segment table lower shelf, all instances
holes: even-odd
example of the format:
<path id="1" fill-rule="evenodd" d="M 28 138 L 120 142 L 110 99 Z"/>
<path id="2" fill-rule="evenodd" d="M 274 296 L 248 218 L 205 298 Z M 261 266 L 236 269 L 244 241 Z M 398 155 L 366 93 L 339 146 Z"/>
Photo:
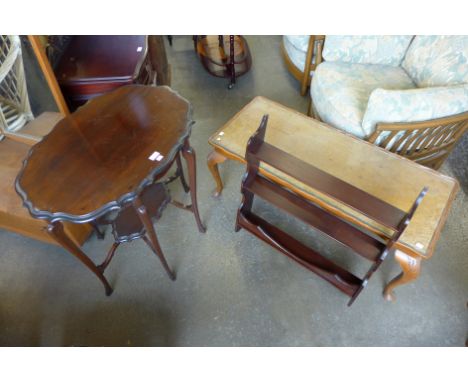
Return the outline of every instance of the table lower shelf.
<path id="1" fill-rule="evenodd" d="M 346 294 L 351 297 L 355 294 L 362 285 L 362 280 L 346 270 L 327 259 L 317 252 L 306 246 L 294 238 L 278 228 L 269 223 L 257 215 L 250 212 L 240 212 L 238 222 L 239 226 L 247 230 L 265 242 L 277 249 L 281 252 L 324 279 Z"/>

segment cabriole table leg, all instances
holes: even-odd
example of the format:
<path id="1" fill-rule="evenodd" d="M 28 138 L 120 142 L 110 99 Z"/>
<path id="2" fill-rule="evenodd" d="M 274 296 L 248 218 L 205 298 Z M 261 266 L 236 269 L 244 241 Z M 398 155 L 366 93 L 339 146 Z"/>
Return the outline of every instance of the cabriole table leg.
<path id="1" fill-rule="evenodd" d="M 174 273 L 169 266 L 166 260 L 162 250 L 159 244 L 153 224 L 148 214 L 145 206 L 144 206 L 139 198 L 134 200 L 133 204 L 140 219 L 146 231 L 147 237 L 143 236 L 143 238 L 146 243 L 159 258 L 170 279 L 174 281 L 176 277 Z"/>
<path id="2" fill-rule="evenodd" d="M 207 164 L 210 171 L 216 183 L 216 189 L 213 193 L 213 197 L 219 197 L 221 193 L 223 188 L 223 184 L 219 173 L 218 164 L 223 163 L 227 158 L 215 150 L 214 150 L 207 156 Z"/>
<path id="3" fill-rule="evenodd" d="M 384 298 L 388 301 L 395 301 L 395 297 L 393 291 L 396 287 L 411 282 L 417 278 L 420 273 L 421 259 L 418 257 L 414 257 L 407 254 L 399 250 L 395 250 L 395 259 L 399 264 L 403 272 L 401 273 L 388 283 L 383 292 Z"/>
<path id="4" fill-rule="evenodd" d="M 190 194 L 192 202 L 192 211 L 195 216 L 199 231 L 203 233 L 206 232 L 206 229 L 202 223 L 199 215 L 196 190 L 196 161 L 195 152 L 187 139 L 184 143 L 182 150 L 182 154 L 187 163 L 188 170 L 189 182 Z"/>
<path id="5" fill-rule="evenodd" d="M 182 185 L 185 192 L 186 193 L 188 193 L 190 190 L 189 186 L 188 186 L 186 181 L 185 178 L 181 161 L 180 157 L 180 153 L 177 153 L 176 158 L 176 160 L 177 170 L 180 175 L 180 180 Z"/>
<path id="6" fill-rule="evenodd" d="M 105 292 L 107 296 L 111 295 L 113 291 L 107 280 L 104 275 L 100 272 L 98 268 L 88 256 L 68 237 L 64 230 L 62 222 L 56 222 L 48 224 L 47 232 L 65 249 L 75 256 L 99 278 L 103 284 L 105 288 Z"/>

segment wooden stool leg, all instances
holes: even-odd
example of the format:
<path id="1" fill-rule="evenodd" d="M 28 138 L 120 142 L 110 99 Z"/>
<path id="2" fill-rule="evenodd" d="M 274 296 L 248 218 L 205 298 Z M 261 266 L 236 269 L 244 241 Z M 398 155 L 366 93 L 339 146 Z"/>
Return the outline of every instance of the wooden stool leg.
<path id="1" fill-rule="evenodd" d="M 162 264 L 165 269 L 171 280 L 175 280 L 175 275 L 169 266 L 165 258 L 162 250 L 159 244 L 154 227 L 145 207 L 138 197 L 133 203 L 139 217 L 145 229 L 149 239 L 145 236 L 142 236 L 144 240 L 153 251 L 159 258 Z"/>
<path id="2" fill-rule="evenodd" d="M 177 170 L 180 175 L 180 179 L 185 192 L 186 193 L 190 191 L 190 189 L 186 182 L 185 178 L 181 161 L 179 152 L 176 157 L 176 160 Z"/>
<path id="3" fill-rule="evenodd" d="M 84 252 L 68 237 L 64 230 L 63 225 L 61 222 L 50 223 L 46 231 L 65 249 L 75 256 L 99 278 L 103 284 L 105 288 L 105 292 L 107 296 L 111 295 L 113 291 L 107 280 L 98 268 Z"/>
<path id="4" fill-rule="evenodd" d="M 420 273 L 421 259 L 410 256 L 399 250 L 395 250 L 395 258 L 398 263 L 402 269 L 402 273 L 389 282 L 385 288 L 383 293 L 386 300 L 391 301 L 395 301 L 395 297 L 393 291 L 396 287 L 401 285 L 406 284 L 414 280 L 418 277 Z"/>
<path id="5" fill-rule="evenodd" d="M 193 149 L 190 145 L 188 139 L 184 143 L 182 150 L 182 154 L 187 163 L 189 178 L 190 193 L 192 202 L 192 211 L 195 216 L 199 231 L 203 233 L 206 232 L 206 229 L 202 223 L 199 215 L 197 199 L 196 190 L 196 160 L 195 153 Z"/>
<path id="6" fill-rule="evenodd" d="M 216 183 L 216 188 L 212 195 L 215 197 L 219 197 L 221 193 L 223 188 L 223 184 L 219 173 L 218 164 L 223 163 L 227 158 L 215 150 L 214 150 L 207 156 L 207 164 L 210 171 Z"/>

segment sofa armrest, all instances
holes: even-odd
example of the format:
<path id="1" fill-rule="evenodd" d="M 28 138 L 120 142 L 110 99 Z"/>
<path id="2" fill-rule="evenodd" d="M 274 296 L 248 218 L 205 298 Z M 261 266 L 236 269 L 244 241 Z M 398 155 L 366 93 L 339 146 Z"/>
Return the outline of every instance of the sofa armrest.
<path id="1" fill-rule="evenodd" d="M 376 128 L 367 141 L 381 147 L 394 153 L 404 156 L 421 164 L 437 170 L 442 164 L 461 137 L 468 129 L 468 111 L 452 116 L 419 122 L 409 123 L 381 123 L 377 124 Z"/>
<path id="2" fill-rule="evenodd" d="M 388 90 L 379 88 L 374 90 L 370 95 L 362 123 L 362 127 L 366 135 L 369 136 L 375 131 L 377 123 L 392 123 L 425 121 L 460 114 L 468 111 L 468 84 L 443 87 L 420 88 L 403 90 Z"/>
<path id="3" fill-rule="evenodd" d="M 363 120 L 362 126 L 370 142 L 388 150 L 428 166 L 438 169 L 468 127 L 468 83 L 467 85 L 404 90 L 392 90 L 376 89 L 371 94 Z"/>

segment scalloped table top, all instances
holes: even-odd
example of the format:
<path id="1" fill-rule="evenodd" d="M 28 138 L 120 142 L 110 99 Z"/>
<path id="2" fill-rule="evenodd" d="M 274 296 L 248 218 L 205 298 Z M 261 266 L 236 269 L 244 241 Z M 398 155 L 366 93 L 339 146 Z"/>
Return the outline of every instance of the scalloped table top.
<path id="1" fill-rule="evenodd" d="M 31 148 L 16 182 L 16 189 L 33 216 L 50 220 L 68 220 L 80 222 L 89 221 L 110 209 L 115 208 L 132 199 L 155 177 L 165 172 L 185 140 L 189 136 L 192 123 L 192 113 L 190 103 L 168 87 L 156 87 L 137 85 L 129 85 L 93 99 L 72 114 L 61 120 L 43 140 Z"/>

